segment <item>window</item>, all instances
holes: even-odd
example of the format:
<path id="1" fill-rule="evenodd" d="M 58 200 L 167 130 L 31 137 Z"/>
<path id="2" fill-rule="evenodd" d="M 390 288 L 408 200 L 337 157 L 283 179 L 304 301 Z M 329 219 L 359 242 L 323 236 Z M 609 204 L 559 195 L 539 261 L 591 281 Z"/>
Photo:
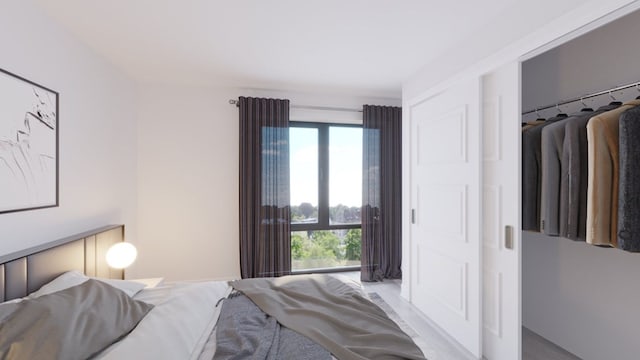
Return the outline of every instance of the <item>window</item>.
<path id="1" fill-rule="evenodd" d="M 361 234 L 360 215 L 362 200 L 362 126 L 291 122 L 290 127 L 290 159 L 292 230 L 292 271 L 304 271 L 312 269 L 333 269 L 360 265 Z"/>

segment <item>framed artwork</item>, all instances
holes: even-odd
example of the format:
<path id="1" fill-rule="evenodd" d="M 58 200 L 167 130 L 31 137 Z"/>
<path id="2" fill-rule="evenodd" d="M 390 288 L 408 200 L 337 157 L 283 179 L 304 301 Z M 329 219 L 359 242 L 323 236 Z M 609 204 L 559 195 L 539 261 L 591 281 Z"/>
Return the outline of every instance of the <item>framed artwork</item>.
<path id="1" fill-rule="evenodd" d="M 59 93 L 4 70 L 0 69 L 0 213 L 55 207 L 59 204 L 58 146 L 59 134 Z"/>

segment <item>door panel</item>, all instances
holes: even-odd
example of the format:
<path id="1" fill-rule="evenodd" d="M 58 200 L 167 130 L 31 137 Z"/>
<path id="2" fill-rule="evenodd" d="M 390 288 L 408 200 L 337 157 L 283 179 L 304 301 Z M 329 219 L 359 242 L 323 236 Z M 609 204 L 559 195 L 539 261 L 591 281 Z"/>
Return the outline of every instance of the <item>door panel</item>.
<path id="1" fill-rule="evenodd" d="M 481 357 L 481 309 L 480 282 L 481 278 L 480 233 L 480 164 L 481 160 L 480 133 L 480 81 L 476 78 L 457 85 L 432 97 L 410 106 L 411 146 L 411 206 L 417 212 L 415 222 L 411 227 L 412 272 L 411 277 L 411 302 L 476 357 Z"/>
<path id="2" fill-rule="evenodd" d="M 483 242 L 483 354 L 489 360 L 516 360 L 521 358 L 520 301 L 519 281 L 520 277 L 520 167 L 520 79 L 520 64 L 515 62 L 483 77 L 483 117 L 482 121 L 483 135 Z M 505 246 L 506 226 L 513 226 L 513 249 L 509 249 Z"/>

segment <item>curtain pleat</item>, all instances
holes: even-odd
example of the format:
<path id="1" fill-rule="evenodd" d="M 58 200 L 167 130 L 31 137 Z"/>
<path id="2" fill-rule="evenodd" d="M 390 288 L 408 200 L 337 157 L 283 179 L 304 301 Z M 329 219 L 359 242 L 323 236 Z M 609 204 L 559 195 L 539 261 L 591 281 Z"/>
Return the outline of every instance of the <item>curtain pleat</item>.
<path id="1" fill-rule="evenodd" d="M 240 122 L 240 167 L 239 171 L 240 187 L 240 261 L 242 278 L 269 277 L 289 275 L 291 267 L 289 157 L 289 100 L 240 97 L 238 102 Z"/>
<path id="2" fill-rule="evenodd" d="M 402 277 L 401 267 L 402 251 L 401 214 L 402 180 L 401 176 L 402 150 L 402 115 L 401 108 L 397 107 L 365 105 L 363 111 L 363 203 L 361 219 L 362 223 L 362 254 L 361 281 L 380 281 L 384 279 L 398 279 Z"/>

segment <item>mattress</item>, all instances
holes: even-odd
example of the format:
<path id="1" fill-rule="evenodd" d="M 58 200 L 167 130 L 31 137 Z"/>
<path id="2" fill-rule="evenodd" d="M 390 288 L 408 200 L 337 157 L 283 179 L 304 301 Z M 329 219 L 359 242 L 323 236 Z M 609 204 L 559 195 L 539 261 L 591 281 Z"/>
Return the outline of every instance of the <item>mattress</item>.
<path id="1" fill-rule="evenodd" d="M 132 298 L 156 305 L 130 334 L 124 338 L 103 351 L 96 359 L 124 359 L 128 358 L 143 359 L 200 359 L 204 349 L 208 349 L 204 356 L 212 351 L 215 353 L 215 333 L 214 328 L 220 312 L 220 306 L 215 306 L 232 291 L 226 281 L 209 281 L 190 283 L 175 283 L 142 290 Z"/>

